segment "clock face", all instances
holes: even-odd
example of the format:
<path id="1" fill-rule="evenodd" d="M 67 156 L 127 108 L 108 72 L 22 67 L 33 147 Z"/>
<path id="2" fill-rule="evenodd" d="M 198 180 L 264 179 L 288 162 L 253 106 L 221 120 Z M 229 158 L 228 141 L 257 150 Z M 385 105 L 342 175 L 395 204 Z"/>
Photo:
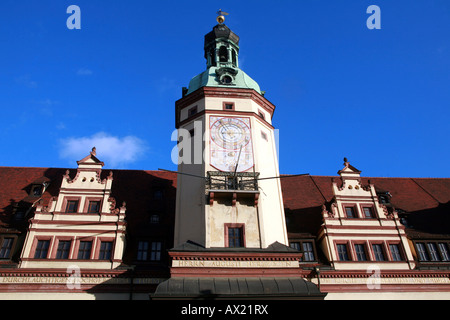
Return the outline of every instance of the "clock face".
<path id="1" fill-rule="evenodd" d="M 240 172 L 245 171 L 253 167 L 253 154 L 251 138 L 250 122 L 250 118 L 234 117 L 224 117 L 210 116 L 210 154 L 211 165 L 221 171 L 234 171 L 237 164 L 237 171 Z"/>

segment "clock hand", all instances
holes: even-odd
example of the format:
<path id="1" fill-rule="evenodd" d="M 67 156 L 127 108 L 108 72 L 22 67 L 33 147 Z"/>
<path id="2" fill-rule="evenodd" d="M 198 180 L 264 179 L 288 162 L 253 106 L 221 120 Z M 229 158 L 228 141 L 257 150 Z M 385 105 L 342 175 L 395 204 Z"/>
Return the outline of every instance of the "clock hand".
<path id="1" fill-rule="evenodd" d="M 236 178 L 238 165 L 239 163 L 239 161 L 242 149 L 242 145 L 241 144 L 240 149 L 237 161 L 236 162 L 235 170 L 234 174 L 234 178 Z"/>

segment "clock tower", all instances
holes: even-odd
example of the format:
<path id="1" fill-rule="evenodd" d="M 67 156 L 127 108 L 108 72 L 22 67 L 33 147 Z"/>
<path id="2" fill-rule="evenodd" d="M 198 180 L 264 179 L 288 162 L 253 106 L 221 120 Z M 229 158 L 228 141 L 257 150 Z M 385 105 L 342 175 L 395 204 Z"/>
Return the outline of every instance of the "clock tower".
<path id="1" fill-rule="evenodd" d="M 314 283 L 304 279 L 305 274 L 299 264 L 303 253 L 289 247 L 288 243 L 275 142 L 274 129 L 271 121 L 275 107 L 265 97 L 258 84 L 239 67 L 239 37 L 224 24 L 223 12 L 219 11 L 218 24 L 205 37 L 206 70 L 192 79 L 187 88 L 183 88 L 183 97 L 176 102 L 176 127 L 178 131 L 178 148 L 172 155 L 178 162 L 174 248 L 169 249 L 171 278 L 159 284 L 151 299 L 224 298 L 266 298 L 323 299 L 323 295 Z"/>
<path id="2" fill-rule="evenodd" d="M 222 19 L 218 19 L 218 23 L 204 38 L 204 56 L 206 60 L 206 70 L 193 78 L 187 88 L 183 88 L 183 97 L 176 102 L 176 127 L 178 131 L 178 169 L 175 238 L 175 246 L 191 241 L 206 248 L 256 248 L 263 249 L 275 243 L 288 245 L 280 180 L 278 164 L 273 126 L 271 120 L 276 107 L 265 98 L 258 84 L 239 67 L 239 37 L 224 24 Z"/>

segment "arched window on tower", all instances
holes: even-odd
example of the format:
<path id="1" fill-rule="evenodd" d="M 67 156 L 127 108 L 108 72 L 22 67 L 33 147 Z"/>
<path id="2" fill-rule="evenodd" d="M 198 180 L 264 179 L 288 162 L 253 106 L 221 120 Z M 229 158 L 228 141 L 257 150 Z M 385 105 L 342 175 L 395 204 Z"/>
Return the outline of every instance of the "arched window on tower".
<path id="1" fill-rule="evenodd" d="M 234 67 L 237 67 L 237 58 L 236 51 L 234 50 L 232 50 L 232 63 Z"/>
<path id="2" fill-rule="evenodd" d="M 219 50 L 219 61 L 222 62 L 228 62 L 228 51 L 226 47 L 225 46 L 221 46 Z"/>

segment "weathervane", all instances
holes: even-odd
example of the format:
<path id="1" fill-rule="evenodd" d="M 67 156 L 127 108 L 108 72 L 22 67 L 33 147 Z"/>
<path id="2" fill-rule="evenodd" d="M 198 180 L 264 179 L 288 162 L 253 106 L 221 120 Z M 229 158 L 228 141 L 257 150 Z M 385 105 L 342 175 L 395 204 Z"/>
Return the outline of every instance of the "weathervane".
<path id="1" fill-rule="evenodd" d="M 225 15 L 229 15 L 227 14 L 229 13 L 223 12 L 220 8 L 218 12 L 217 11 L 218 17 L 216 19 L 219 24 L 223 24 L 223 23 L 225 20 Z"/>

